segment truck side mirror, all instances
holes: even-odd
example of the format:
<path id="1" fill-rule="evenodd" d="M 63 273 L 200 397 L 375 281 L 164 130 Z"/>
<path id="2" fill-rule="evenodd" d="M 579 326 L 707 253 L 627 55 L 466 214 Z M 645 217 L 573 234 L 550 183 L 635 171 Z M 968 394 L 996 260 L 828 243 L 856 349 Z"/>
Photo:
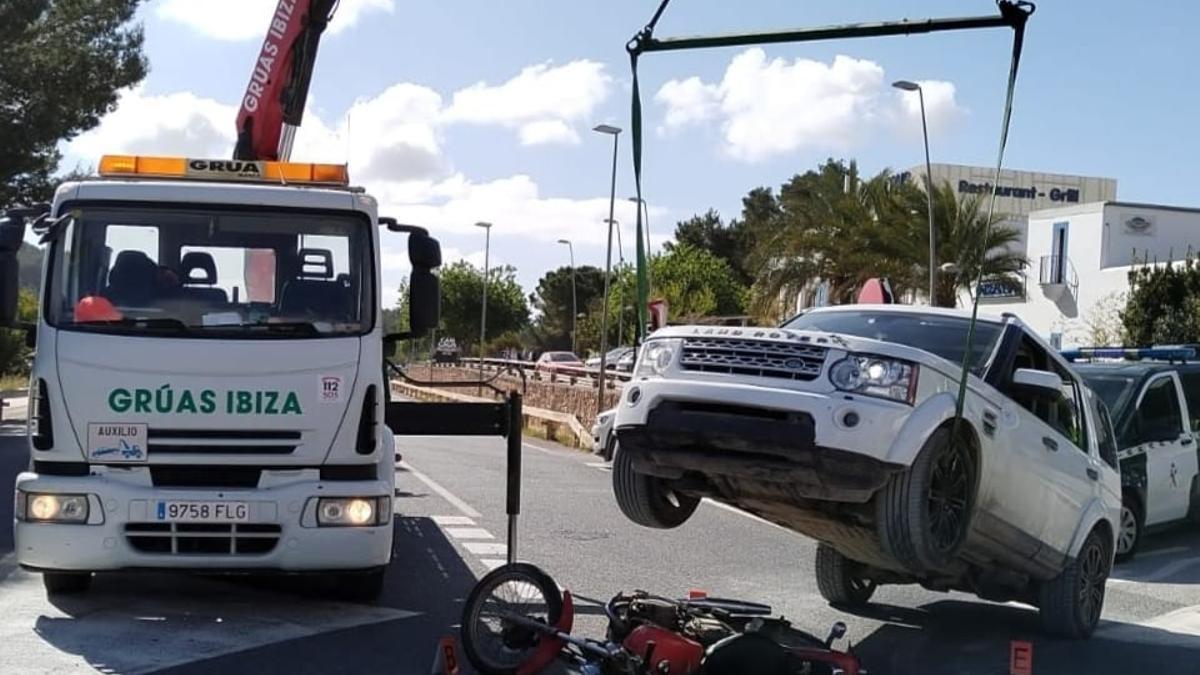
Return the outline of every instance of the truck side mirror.
<path id="1" fill-rule="evenodd" d="M 440 279 L 428 269 L 414 268 L 410 277 L 409 325 L 411 337 L 421 337 L 437 327 L 440 321 Z"/>
<path id="2" fill-rule="evenodd" d="M 17 315 L 19 288 L 19 271 L 18 252 L 23 242 L 25 229 L 25 218 L 19 215 L 5 214 L 0 220 L 0 325 L 7 326 L 14 325 Z"/>
<path id="3" fill-rule="evenodd" d="M 437 240 L 422 232 L 415 232 L 410 235 L 408 244 L 410 261 L 414 269 L 433 270 L 442 264 L 440 244 Z"/>

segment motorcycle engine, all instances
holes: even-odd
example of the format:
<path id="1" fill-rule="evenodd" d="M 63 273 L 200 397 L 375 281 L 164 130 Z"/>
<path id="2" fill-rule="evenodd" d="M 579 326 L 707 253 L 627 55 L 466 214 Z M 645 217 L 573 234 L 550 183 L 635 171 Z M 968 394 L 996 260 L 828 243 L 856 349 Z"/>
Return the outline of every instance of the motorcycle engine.
<path id="1" fill-rule="evenodd" d="M 696 616 L 689 619 L 682 628 L 682 632 L 703 645 L 710 645 L 732 634 L 730 627 L 726 624 L 714 618 L 707 616 Z"/>
<path id="2" fill-rule="evenodd" d="M 680 612 L 677 604 L 655 598 L 635 596 L 630 602 L 626 619 L 632 626 L 641 623 L 650 623 L 666 629 L 676 631 L 680 629 Z"/>

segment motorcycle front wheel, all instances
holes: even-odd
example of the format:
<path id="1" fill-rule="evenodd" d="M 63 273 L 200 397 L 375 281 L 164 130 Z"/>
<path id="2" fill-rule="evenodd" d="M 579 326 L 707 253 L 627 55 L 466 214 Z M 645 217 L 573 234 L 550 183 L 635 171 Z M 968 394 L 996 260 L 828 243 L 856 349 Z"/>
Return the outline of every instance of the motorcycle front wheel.
<path id="1" fill-rule="evenodd" d="M 467 597 L 461 623 L 462 646 L 469 661 L 482 675 L 515 675 L 519 667 L 530 657 L 545 635 L 536 629 L 513 622 L 511 617 L 522 617 L 549 626 L 555 626 L 561 617 L 562 597 L 555 582 L 536 566 L 525 563 L 514 563 L 497 568 L 482 578 Z"/>

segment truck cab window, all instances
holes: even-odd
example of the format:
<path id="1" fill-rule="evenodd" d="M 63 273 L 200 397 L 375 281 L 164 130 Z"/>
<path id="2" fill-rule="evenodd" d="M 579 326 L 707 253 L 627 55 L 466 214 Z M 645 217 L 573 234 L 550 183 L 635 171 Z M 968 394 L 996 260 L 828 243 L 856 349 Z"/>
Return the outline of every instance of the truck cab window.
<path id="1" fill-rule="evenodd" d="M 1191 432 L 1200 432 L 1200 371 L 1179 371 L 1189 415 Z"/>

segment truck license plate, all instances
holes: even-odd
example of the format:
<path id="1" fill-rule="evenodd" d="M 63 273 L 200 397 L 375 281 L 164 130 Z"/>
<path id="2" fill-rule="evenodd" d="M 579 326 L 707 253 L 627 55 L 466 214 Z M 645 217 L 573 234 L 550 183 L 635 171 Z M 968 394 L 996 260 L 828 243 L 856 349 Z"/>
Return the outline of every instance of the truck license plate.
<path id="1" fill-rule="evenodd" d="M 249 521 L 249 504 L 245 502 L 219 501 L 158 501 L 156 508 L 156 520 L 166 522 L 207 522 L 226 523 L 245 522 Z"/>

